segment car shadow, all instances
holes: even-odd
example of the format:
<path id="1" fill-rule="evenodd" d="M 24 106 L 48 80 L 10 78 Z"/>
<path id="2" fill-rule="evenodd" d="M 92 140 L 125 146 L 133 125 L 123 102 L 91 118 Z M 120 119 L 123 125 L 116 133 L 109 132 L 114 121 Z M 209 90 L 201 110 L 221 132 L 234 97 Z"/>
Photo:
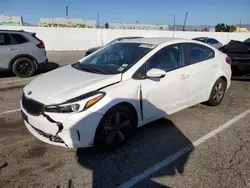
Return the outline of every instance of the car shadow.
<path id="1" fill-rule="evenodd" d="M 84 168 L 86 168 L 92 171 L 92 180 L 91 185 L 87 184 L 84 186 L 101 187 L 118 187 L 146 170 L 153 167 L 160 162 L 175 154 L 184 148 L 188 148 L 185 152 L 167 165 L 167 166 L 151 174 L 143 180 L 136 184 L 136 187 L 168 187 L 156 182 L 151 179 L 163 176 L 174 176 L 178 174 L 182 174 L 190 154 L 194 149 L 192 143 L 171 120 L 163 118 L 148 124 L 138 129 L 136 136 L 125 144 L 123 147 L 117 150 L 109 152 L 105 152 L 97 149 L 95 147 L 91 148 L 81 148 L 77 149 L 76 156 L 78 163 Z M 172 161 L 172 158 L 168 159 Z"/>
<path id="2" fill-rule="evenodd" d="M 60 66 L 57 63 L 53 62 L 47 62 L 49 63 L 39 65 L 39 67 L 35 74 L 36 75 L 45 73 L 53 70 L 58 68 Z M 0 78 L 16 77 L 17 76 L 13 74 L 12 71 L 8 70 L 4 70 L 0 69 Z"/>
<path id="3" fill-rule="evenodd" d="M 40 74 L 48 72 L 58 68 L 59 66 L 60 65 L 54 62 L 49 62 L 45 64 L 42 64 L 40 65 L 38 70 L 37 70 L 36 74 Z"/>

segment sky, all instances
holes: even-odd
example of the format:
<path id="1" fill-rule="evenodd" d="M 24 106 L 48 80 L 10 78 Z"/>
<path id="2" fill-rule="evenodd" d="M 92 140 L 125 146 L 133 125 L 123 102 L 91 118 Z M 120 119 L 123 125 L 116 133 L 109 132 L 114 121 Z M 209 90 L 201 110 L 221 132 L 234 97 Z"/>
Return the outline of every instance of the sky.
<path id="1" fill-rule="evenodd" d="M 37 24 L 40 18 L 61 17 L 65 17 L 65 7 L 68 6 L 69 10 L 69 17 L 76 18 L 91 19 L 96 20 L 97 16 L 97 11 L 99 11 L 99 17 L 100 23 L 110 22 L 135 23 L 138 21 L 145 24 L 173 24 L 174 15 L 176 20 L 176 24 L 183 24 L 186 12 L 188 12 L 187 25 L 216 25 L 217 23 L 234 24 L 239 24 L 241 19 L 241 24 L 250 24 L 250 0 L 120 0 L 122 1 L 116 0 L 0 0 L 0 14 L 15 16 L 22 16 L 24 21 L 33 24 Z"/>

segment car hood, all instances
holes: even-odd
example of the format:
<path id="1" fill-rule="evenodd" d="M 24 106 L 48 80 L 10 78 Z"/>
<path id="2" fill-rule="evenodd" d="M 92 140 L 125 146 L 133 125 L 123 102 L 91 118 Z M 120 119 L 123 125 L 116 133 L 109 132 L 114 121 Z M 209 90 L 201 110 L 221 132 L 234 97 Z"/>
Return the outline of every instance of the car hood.
<path id="1" fill-rule="evenodd" d="M 96 74 L 78 70 L 74 68 L 70 65 L 62 67 L 38 77 L 32 81 L 24 87 L 24 94 L 28 97 L 47 105 L 52 104 L 61 103 L 78 96 L 82 95 L 86 93 L 106 86 L 121 81 L 121 74 L 111 75 L 106 75 Z M 28 93 L 32 93 L 29 96 Z"/>

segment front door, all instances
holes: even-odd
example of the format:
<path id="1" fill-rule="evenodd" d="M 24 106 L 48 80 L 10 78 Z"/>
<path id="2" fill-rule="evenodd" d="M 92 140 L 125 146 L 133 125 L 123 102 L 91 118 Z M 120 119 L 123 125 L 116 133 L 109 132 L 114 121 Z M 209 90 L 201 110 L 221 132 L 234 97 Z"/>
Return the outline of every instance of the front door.
<path id="1" fill-rule="evenodd" d="M 183 45 L 179 44 L 169 46 L 165 47 L 153 55 L 146 63 L 147 71 L 153 68 L 157 68 L 166 71 L 165 77 L 161 78 L 148 78 L 141 80 L 141 86 L 142 100 L 144 120 L 145 122 L 163 115 L 164 114 L 169 114 L 177 109 L 181 108 L 186 105 L 185 94 L 187 88 L 185 82 L 187 81 L 183 77 L 185 69 L 184 64 Z"/>

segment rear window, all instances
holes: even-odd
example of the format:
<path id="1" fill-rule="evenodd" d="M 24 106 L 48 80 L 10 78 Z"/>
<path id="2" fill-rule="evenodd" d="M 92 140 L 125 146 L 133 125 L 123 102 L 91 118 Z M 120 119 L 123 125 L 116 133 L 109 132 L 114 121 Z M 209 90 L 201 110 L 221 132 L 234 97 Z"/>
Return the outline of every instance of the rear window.
<path id="1" fill-rule="evenodd" d="M 28 39 L 27 39 L 23 36 L 20 34 L 11 34 L 13 38 L 14 38 L 17 43 L 17 44 L 21 44 L 29 42 L 28 41 Z"/>
<path id="2" fill-rule="evenodd" d="M 211 49 L 205 46 L 197 44 L 187 44 L 186 49 L 187 56 L 189 65 L 204 61 L 209 59 L 214 58 L 214 51 Z"/>

